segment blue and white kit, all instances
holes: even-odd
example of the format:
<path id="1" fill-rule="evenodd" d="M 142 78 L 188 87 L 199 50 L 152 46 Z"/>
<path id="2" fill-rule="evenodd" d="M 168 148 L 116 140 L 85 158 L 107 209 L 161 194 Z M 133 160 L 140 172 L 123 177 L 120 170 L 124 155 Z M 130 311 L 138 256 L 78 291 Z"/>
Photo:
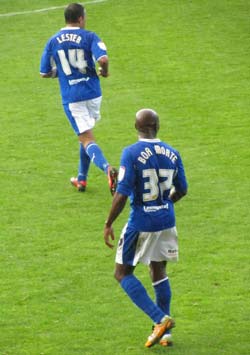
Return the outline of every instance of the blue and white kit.
<path id="1" fill-rule="evenodd" d="M 117 192 L 127 196 L 129 196 L 131 209 L 128 221 L 122 232 L 117 250 L 116 258 L 116 262 L 122 264 L 136 265 L 139 261 L 148 264 L 152 261 L 177 261 L 178 257 L 178 246 L 177 233 L 175 225 L 175 216 L 173 203 L 169 197 L 171 188 L 174 187 L 179 191 L 187 191 L 187 184 L 184 169 L 180 155 L 177 150 L 158 139 L 140 139 L 139 141 L 123 150 L 119 172 Z"/>
<path id="2" fill-rule="evenodd" d="M 76 27 L 64 27 L 48 41 L 42 55 L 40 70 L 40 74 L 45 74 L 50 72 L 55 65 L 56 67 L 59 81 L 63 104 L 88 100 L 101 96 L 101 92 L 100 81 L 95 68 L 95 62 L 99 60 L 102 56 L 106 56 L 107 54 L 106 46 L 95 33 Z"/>
<path id="3" fill-rule="evenodd" d="M 138 142 L 124 149 L 122 154 L 119 173 L 117 192 L 130 197 L 131 211 L 128 226 L 139 231 L 158 231 L 175 226 L 175 218 L 173 202 L 169 198 L 171 188 L 174 186 L 178 191 L 186 191 L 187 187 L 187 183 L 181 158 L 177 150 L 158 139 L 148 140 L 150 139 L 140 139 Z M 139 178 L 135 177 L 139 174 Z"/>

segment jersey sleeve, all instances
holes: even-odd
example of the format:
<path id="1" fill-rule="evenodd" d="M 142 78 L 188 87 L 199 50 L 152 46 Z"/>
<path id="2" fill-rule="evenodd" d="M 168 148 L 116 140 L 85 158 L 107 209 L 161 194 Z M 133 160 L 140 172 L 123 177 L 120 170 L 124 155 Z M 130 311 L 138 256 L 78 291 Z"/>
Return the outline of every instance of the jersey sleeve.
<path id="1" fill-rule="evenodd" d="M 92 50 L 93 56 L 95 61 L 97 61 L 103 56 L 107 56 L 107 50 L 106 46 L 102 40 L 94 33 L 92 33 L 91 52 Z"/>
<path id="2" fill-rule="evenodd" d="M 133 165 L 133 161 L 128 149 L 126 147 L 123 151 L 121 158 L 119 171 L 118 180 L 117 192 L 118 192 L 123 195 L 128 196 L 132 193 L 135 182 L 135 173 Z"/>
<path id="3" fill-rule="evenodd" d="M 52 52 L 50 48 L 50 40 L 46 45 L 44 50 L 42 54 L 40 66 L 40 74 L 46 74 L 50 72 L 51 72 L 52 68 L 51 63 Z"/>
<path id="4" fill-rule="evenodd" d="M 177 161 L 177 167 L 176 174 L 173 180 L 173 184 L 176 190 L 179 191 L 183 192 L 187 191 L 188 186 L 185 174 L 185 172 L 182 160 L 180 155 L 177 151 L 178 160 Z"/>

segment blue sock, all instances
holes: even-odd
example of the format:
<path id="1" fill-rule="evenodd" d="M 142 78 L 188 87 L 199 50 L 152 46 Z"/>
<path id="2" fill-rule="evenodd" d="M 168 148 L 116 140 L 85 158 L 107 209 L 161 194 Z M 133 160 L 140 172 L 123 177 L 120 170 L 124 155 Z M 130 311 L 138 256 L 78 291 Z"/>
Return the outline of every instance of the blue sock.
<path id="1" fill-rule="evenodd" d="M 165 314 L 170 315 L 170 309 L 171 295 L 171 291 L 170 284 L 168 278 L 163 280 L 162 280 L 159 282 L 153 283 L 156 299 L 156 304 L 161 308 L 164 313 Z"/>
<path id="2" fill-rule="evenodd" d="M 90 164 L 90 159 L 85 150 L 82 144 L 80 142 L 80 152 L 79 150 L 80 156 L 78 172 L 78 181 L 87 181 L 87 177 Z"/>
<path id="3" fill-rule="evenodd" d="M 85 149 L 87 154 L 92 162 L 99 168 L 106 173 L 109 165 L 100 148 L 95 142 L 90 142 Z"/>
<path id="4" fill-rule="evenodd" d="M 151 299 L 148 295 L 146 290 L 139 280 L 133 275 L 128 275 L 123 278 L 121 282 L 121 286 L 133 302 L 145 313 L 151 318 L 154 323 L 160 323 L 165 314 Z"/>
<path id="5" fill-rule="evenodd" d="M 164 314 L 170 315 L 171 292 L 171 289 L 170 284 L 168 278 L 164 279 L 159 281 L 160 282 L 153 283 L 156 299 L 156 303 L 160 309 L 164 312 Z M 166 331 L 166 333 L 170 333 L 170 331 Z"/>

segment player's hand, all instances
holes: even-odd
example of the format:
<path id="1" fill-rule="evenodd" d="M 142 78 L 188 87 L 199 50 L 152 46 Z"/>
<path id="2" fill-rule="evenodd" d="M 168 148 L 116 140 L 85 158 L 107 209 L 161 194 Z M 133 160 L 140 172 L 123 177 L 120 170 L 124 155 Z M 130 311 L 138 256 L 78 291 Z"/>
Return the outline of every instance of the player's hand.
<path id="1" fill-rule="evenodd" d="M 53 67 L 51 71 L 51 78 L 53 79 L 58 77 L 58 75 L 57 68 L 55 67 Z"/>
<path id="2" fill-rule="evenodd" d="M 98 75 L 103 77 L 107 77 L 110 75 L 108 73 L 103 70 L 103 68 L 99 67 L 98 70 Z"/>
<path id="3" fill-rule="evenodd" d="M 109 248 L 113 249 L 114 247 L 115 246 L 111 243 L 110 238 L 113 242 L 115 238 L 113 228 L 112 226 L 109 227 L 105 225 L 104 230 L 104 239 L 105 243 Z"/>

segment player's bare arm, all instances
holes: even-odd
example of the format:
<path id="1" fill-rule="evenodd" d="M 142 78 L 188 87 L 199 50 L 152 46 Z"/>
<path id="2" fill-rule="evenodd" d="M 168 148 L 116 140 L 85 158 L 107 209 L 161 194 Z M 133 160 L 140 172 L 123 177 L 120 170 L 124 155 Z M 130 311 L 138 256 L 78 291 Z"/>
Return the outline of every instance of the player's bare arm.
<path id="1" fill-rule="evenodd" d="M 113 229 L 112 225 L 113 223 L 125 207 L 126 203 L 128 197 L 117 192 L 116 192 L 114 196 L 110 212 L 108 217 L 105 223 L 104 230 L 104 238 L 105 244 L 111 249 L 115 246 L 111 243 L 110 239 L 110 237 L 112 241 L 115 238 Z"/>
<path id="2" fill-rule="evenodd" d="M 58 76 L 57 74 L 57 70 L 55 66 L 50 72 L 46 73 L 40 73 L 41 77 L 44 78 L 51 78 L 53 79 L 57 77 Z"/>
<path id="3" fill-rule="evenodd" d="M 40 74 L 42 78 L 51 78 L 52 76 L 52 71 L 48 73 L 42 73 Z"/>
<path id="4" fill-rule="evenodd" d="M 173 188 L 170 193 L 170 198 L 173 202 L 174 203 L 175 203 L 185 196 L 187 194 L 187 190 L 183 191 L 179 191 L 174 188 Z"/>

